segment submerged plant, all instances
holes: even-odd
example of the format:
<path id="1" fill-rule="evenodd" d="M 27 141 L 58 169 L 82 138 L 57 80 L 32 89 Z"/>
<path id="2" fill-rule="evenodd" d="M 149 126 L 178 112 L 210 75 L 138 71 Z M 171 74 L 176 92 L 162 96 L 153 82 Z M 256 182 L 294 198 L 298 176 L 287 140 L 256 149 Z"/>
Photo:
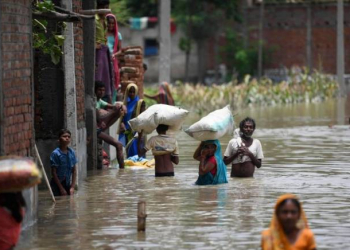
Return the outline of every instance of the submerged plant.
<path id="1" fill-rule="evenodd" d="M 186 84 L 179 84 L 176 86 L 172 86 L 171 90 L 175 99 L 176 105 L 180 105 L 199 113 L 211 111 L 215 109 L 224 107 L 225 105 L 230 104 L 232 108 L 241 108 L 250 105 L 265 105 L 286 104 L 304 102 L 318 102 L 329 98 L 333 98 L 337 92 L 338 88 L 338 83 L 330 76 L 315 71 L 310 75 L 305 72 L 290 73 L 288 79 L 279 83 L 273 83 L 271 79 L 264 78 L 259 81 L 247 75 L 240 84 L 233 82 L 223 85 L 215 85 L 209 86 Z M 151 92 L 147 90 L 145 92 Z"/>

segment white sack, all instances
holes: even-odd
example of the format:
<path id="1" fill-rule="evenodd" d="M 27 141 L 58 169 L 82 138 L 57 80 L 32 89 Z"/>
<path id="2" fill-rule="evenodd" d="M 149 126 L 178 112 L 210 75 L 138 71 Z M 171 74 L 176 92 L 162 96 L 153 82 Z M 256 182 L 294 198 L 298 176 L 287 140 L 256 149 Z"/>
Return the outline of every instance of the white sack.
<path id="1" fill-rule="evenodd" d="M 151 106 L 137 117 L 129 121 L 130 126 L 133 131 L 141 132 L 142 129 L 146 134 L 150 134 L 156 129 L 159 124 L 164 124 L 169 126 L 169 131 L 176 131 L 180 130 L 183 123 L 189 112 L 186 110 L 178 107 L 162 104 L 156 104 Z"/>
<path id="2" fill-rule="evenodd" d="M 234 123 L 233 117 L 230 109 L 229 104 L 228 106 L 210 113 L 189 127 L 185 132 L 192 137 L 196 139 L 201 141 L 218 139 L 223 136 L 227 133 L 232 134 Z"/>

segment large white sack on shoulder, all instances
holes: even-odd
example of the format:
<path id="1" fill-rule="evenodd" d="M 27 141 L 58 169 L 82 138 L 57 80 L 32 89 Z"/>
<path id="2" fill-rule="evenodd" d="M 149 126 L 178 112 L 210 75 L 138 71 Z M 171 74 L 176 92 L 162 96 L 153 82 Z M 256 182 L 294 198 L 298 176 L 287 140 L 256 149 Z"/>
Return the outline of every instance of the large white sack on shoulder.
<path id="1" fill-rule="evenodd" d="M 189 112 L 187 110 L 177 107 L 169 105 L 161 104 L 156 104 L 151 106 L 137 117 L 129 121 L 130 126 L 133 131 L 141 132 L 142 129 L 146 134 L 152 133 L 156 129 L 159 124 L 164 124 L 169 126 L 169 131 L 176 131 L 180 130 L 183 123 Z"/>
<path id="2" fill-rule="evenodd" d="M 233 129 L 234 125 L 234 122 L 232 114 L 230 110 L 230 105 L 210 113 L 189 127 L 185 132 L 192 137 L 196 139 L 201 141 L 218 139 L 223 136 L 227 133 L 232 134 Z"/>

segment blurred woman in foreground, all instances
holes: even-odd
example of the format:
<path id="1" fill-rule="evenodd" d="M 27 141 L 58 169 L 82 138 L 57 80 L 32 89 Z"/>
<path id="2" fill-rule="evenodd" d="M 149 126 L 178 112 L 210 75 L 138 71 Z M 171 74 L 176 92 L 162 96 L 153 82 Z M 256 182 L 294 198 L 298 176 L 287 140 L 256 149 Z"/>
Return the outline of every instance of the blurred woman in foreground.
<path id="1" fill-rule="evenodd" d="M 261 245 L 263 250 L 278 250 L 282 249 L 287 250 L 316 250 L 316 245 L 313 233 L 309 228 L 305 214 L 300 203 L 295 195 L 291 194 L 286 194 L 279 197 L 275 206 L 273 217 L 269 229 L 262 232 L 262 241 Z"/>

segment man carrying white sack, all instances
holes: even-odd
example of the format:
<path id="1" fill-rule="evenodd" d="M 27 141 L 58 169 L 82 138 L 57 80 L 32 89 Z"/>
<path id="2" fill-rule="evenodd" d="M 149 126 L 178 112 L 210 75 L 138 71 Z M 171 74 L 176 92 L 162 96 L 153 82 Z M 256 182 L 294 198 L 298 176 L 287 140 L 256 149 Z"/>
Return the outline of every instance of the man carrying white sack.
<path id="1" fill-rule="evenodd" d="M 179 162 L 179 156 L 178 158 L 179 151 L 177 142 L 175 138 L 165 135 L 169 127 L 161 123 L 156 129 L 158 135 L 151 137 L 147 142 L 143 149 L 139 140 L 138 143 L 138 155 L 141 156 L 151 149 L 155 159 L 155 177 L 159 177 L 174 176 L 174 167 L 173 163 L 177 165 Z M 138 137 L 142 138 L 143 134 L 142 130 Z"/>
<path id="2" fill-rule="evenodd" d="M 224 163 L 227 165 L 232 163 L 231 177 L 253 177 L 255 167 L 260 168 L 262 164 L 262 160 L 264 157 L 261 144 L 259 140 L 252 138 L 256 125 L 254 119 L 248 117 L 240 122 L 240 135 L 242 136 L 233 139 L 229 142 L 224 155 Z"/>

